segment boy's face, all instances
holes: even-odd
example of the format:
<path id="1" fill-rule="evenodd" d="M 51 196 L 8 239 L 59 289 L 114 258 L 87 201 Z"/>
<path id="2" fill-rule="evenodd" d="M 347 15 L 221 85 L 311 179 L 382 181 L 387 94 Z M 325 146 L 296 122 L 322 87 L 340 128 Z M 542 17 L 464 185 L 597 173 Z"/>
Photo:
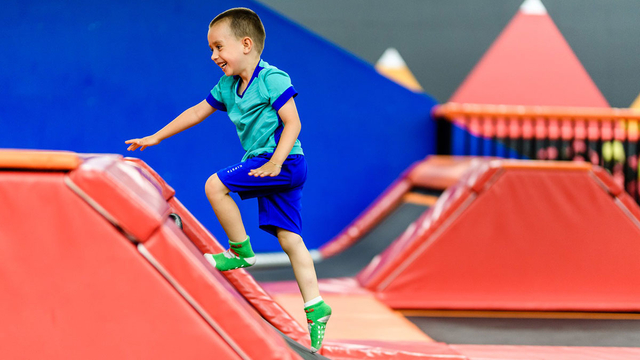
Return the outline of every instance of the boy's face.
<path id="1" fill-rule="evenodd" d="M 243 39 L 238 39 L 232 32 L 228 24 L 230 20 L 222 20 L 211 27 L 208 32 L 208 40 L 212 53 L 211 59 L 222 69 L 226 76 L 238 75 L 244 70 L 245 54 L 248 54 L 246 46 L 243 45 Z"/>

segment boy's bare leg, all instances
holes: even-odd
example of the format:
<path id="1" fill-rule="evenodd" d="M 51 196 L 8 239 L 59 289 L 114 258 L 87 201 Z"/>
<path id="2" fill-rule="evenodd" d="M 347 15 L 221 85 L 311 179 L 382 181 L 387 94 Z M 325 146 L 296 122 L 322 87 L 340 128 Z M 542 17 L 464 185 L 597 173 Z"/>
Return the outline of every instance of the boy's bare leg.
<path id="1" fill-rule="evenodd" d="M 307 302 L 320 296 L 317 278 L 314 265 L 313 260 L 300 235 L 283 229 L 277 228 L 277 236 L 281 246 L 290 259 L 294 274 L 304 301 Z"/>
<path id="2" fill-rule="evenodd" d="M 229 195 L 230 191 L 220 180 L 216 173 L 207 180 L 205 187 L 206 194 L 217 217 L 229 240 L 235 242 L 241 242 L 247 239 L 247 235 L 242 220 L 240 212 L 233 198 Z"/>
<path id="3" fill-rule="evenodd" d="M 278 228 L 277 233 L 278 238 L 283 249 L 289 256 L 295 276 L 305 304 L 304 309 L 306 314 L 308 327 L 311 341 L 311 351 L 315 353 L 321 348 L 325 334 L 326 325 L 332 313 L 331 307 L 325 303 L 320 296 L 319 291 L 317 278 L 312 258 L 302 239 L 298 234 Z"/>

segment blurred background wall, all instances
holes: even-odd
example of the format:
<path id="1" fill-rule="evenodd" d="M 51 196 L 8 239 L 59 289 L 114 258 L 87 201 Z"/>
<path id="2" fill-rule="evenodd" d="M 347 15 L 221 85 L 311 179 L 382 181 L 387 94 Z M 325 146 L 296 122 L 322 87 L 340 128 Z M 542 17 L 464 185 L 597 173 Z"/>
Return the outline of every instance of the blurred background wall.
<path id="1" fill-rule="evenodd" d="M 177 192 L 177 197 L 223 242 L 227 241 L 204 195 L 204 183 L 211 174 L 240 160 L 243 154 L 233 126 L 224 113 L 217 113 L 201 124 L 142 152 L 126 153 L 125 140 L 152 134 L 187 108 L 203 100 L 223 74 L 211 60 L 206 37 L 209 22 L 217 14 L 231 7 L 242 6 L 253 8 L 261 17 L 268 32 L 263 59 L 288 72 L 300 94 L 296 99 L 303 125 L 301 140 L 310 166 L 304 201 L 304 236 L 309 248 L 316 248 L 333 237 L 354 218 L 410 164 L 432 153 L 434 148 L 433 124 L 428 120 L 434 100 L 427 95 L 412 92 L 379 75 L 371 65 L 258 3 L 251 1 L 109 1 L 3 1 L 0 20 L 0 147 L 69 150 L 84 153 L 113 153 L 139 157 L 152 166 Z M 239 203 L 249 233 L 257 240 L 254 246 L 258 251 L 279 251 L 278 241 L 257 229 L 257 205 L 254 199 Z"/>

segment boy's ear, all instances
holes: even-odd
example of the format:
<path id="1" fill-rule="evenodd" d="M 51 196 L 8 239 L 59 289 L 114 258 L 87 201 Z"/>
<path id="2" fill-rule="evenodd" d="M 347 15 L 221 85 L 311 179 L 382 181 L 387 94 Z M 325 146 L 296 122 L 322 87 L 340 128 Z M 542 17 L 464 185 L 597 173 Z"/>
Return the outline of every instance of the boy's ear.
<path id="1" fill-rule="evenodd" d="M 253 47 L 253 42 L 251 38 L 249 37 L 244 37 L 242 40 L 243 48 L 243 52 L 246 54 L 250 53 Z"/>

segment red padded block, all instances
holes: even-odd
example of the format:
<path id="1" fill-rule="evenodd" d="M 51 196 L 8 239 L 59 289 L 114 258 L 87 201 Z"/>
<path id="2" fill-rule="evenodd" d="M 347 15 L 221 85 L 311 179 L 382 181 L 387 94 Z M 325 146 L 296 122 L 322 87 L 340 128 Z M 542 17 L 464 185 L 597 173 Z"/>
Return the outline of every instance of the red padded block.
<path id="1" fill-rule="evenodd" d="M 640 261 L 640 229 L 638 220 L 629 211 L 625 211 L 596 180 L 588 168 L 534 168 L 505 166 L 474 199 L 458 211 L 444 211 L 440 225 L 435 227 L 428 225 L 432 218 L 424 217 L 412 226 L 427 228 L 424 232 L 416 231 L 405 239 L 401 249 L 396 249 L 393 257 L 378 265 L 376 273 L 368 277 L 376 280 L 363 284 L 377 293 L 378 298 L 393 308 L 432 309 L 556 310 L 581 311 L 640 311 Z"/>
<path id="2" fill-rule="evenodd" d="M 307 332 L 294 318 L 268 295 L 265 291 L 245 269 L 236 269 L 238 270 L 224 272 L 222 273 L 235 288 L 263 317 L 279 330 L 291 338 L 306 346 L 310 345 Z M 175 196 L 169 201 L 172 207 L 172 211 L 178 214 L 182 218 L 184 232 L 201 253 L 218 253 L 223 251 L 224 249 L 213 236 L 179 201 Z"/>
<path id="3" fill-rule="evenodd" d="M 67 184 L 80 196 L 91 204 L 94 208 L 127 233 L 140 241 L 145 241 L 160 225 L 168 216 L 170 209 L 162 194 L 162 188 L 147 171 L 133 164 L 114 157 L 106 156 L 96 156 L 88 159 L 77 169 L 70 173 Z"/>
<path id="4" fill-rule="evenodd" d="M 65 185 L 63 173 L 0 172 L 0 288 L 2 292 L 0 299 L 0 329 L 1 357 L 8 359 L 192 359 L 197 358 L 240 359 L 234 351 L 136 250 L 135 246 L 112 225 Z"/>
<path id="5" fill-rule="evenodd" d="M 206 314 L 215 322 L 216 330 L 229 342 L 234 344 L 251 359 L 294 359 L 283 339 L 261 319 L 259 315 L 245 303 L 241 296 L 229 284 L 224 277 L 205 260 L 200 252 L 170 220 L 143 245 L 170 275 L 193 299 Z"/>

